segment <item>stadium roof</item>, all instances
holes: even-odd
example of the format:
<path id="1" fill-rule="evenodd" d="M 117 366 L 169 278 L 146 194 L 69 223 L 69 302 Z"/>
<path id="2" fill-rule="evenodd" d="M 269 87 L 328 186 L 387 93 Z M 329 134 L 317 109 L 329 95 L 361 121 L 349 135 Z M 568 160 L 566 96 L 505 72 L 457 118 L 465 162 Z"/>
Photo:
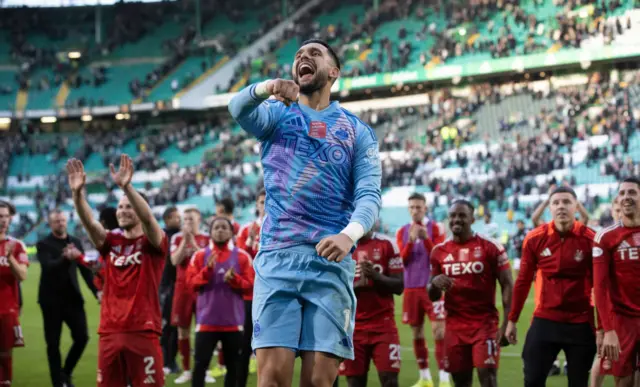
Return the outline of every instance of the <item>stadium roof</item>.
<path id="1" fill-rule="evenodd" d="M 126 3 L 129 2 L 141 2 L 145 3 L 160 2 L 160 0 L 0 0 L 0 7 L 21 7 L 25 6 L 30 7 L 61 7 L 80 6 L 107 5 L 111 5 L 122 1 Z M 175 1 L 173 0 L 163 0 L 166 1 Z"/>

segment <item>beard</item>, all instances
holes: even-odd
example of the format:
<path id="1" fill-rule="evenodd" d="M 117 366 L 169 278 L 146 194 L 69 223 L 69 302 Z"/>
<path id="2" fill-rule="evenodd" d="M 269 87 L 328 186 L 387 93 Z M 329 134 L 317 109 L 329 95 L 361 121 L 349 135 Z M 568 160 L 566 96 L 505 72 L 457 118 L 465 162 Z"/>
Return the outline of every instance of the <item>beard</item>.
<path id="1" fill-rule="evenodd" d="M 296 76 L 295 83 L 300 87 L 300 93 L 305 95 L 309 95 L 325 87 L 329 80 L 325 72 L 317 71 L 314 75 L 312 80 L 308 83 L 304 84 L 304 85 L 300 83 L 300 76 Z"/>

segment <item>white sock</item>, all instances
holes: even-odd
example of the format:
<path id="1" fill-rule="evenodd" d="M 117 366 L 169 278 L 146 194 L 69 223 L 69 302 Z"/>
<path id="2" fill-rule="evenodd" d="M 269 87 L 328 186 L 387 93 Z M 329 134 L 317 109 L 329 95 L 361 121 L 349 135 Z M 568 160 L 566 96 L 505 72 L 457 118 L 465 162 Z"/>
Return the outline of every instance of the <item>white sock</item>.
<path id="1" fill-rule="evenodd" d="M 431 381 L 432 379 L 429 368 L 425 368 L 420 370 L 420 379 L 424 380 Z"/>
<path id="2" fill-rule="evenodd" d="M 565 367 L 567 367 L 568 363 L 567 359 L 566 361 L 565 359 L 564 366 Z"/>
<path id="3" fill-rule="evenodd" d="M 560 363 L 559 360 L 556 359 L 553 364 L 555 366 L 559 368 L 560 367 Z"/>
<path id="4" fill-rule="evenodd" d="M 449 382 L 449 373 L 443 370 L 440 370 L 439 373 L 439 378 L 440 382 Z"/>

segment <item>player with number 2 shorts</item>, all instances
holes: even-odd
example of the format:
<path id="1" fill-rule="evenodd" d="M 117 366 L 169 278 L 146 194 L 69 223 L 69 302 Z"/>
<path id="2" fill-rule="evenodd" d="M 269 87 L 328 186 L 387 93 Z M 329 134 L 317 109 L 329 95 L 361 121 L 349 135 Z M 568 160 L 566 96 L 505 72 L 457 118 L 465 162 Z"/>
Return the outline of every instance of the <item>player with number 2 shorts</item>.
<path id="1" fill-rule="evenodd" d="M 402 260 L 399 256 L 399 251 L 395 245 L 388 237 L 371 231 L 361 239 L 353 255 L 356 262 L 354 285 L 357 300 L 356 321 L 353 341 L 355 356 L 355 360 L 345 360 L 341 367 L 340 373 L 348 378 L 352 386 L 351 379 L 362 379 L 366 381 L 371 359 L 378 370 L 381 386 L 397 385 L 397 375 L 400 370 L 400 346 L 398 333 L 394 318 L 394 294 L 401 294 L 403 289 L 403 269 Z M 396 384 L 387 384 L 390 378 L 396 379 Z"/>
<path id="2" fill-rule="evenodd" d="M 159 297 L 159 286 L 168 250 L 168 238 L 156 220 L 144 196 L 136 191 L 131 184 L 133 173 L 133 161 L 127 156 L 122 154 L 118 173 L 111 164 L 111 178 L 125 192 L 118 204 L 116 215 L 120 229 L 108 231 L 94 218 L 84 190 L 86 175 L 81 161 L 72 158 L 67 164 L 68 178 L 76 211 L 91 241 L 104 259 L 105 276 L 99 327 L 97 387 L 116 387 L 125 386 L 129 383 L 134 387 L 164 387 L 163 361 L 159 338 L 161 331 L 161 315 Z"/>

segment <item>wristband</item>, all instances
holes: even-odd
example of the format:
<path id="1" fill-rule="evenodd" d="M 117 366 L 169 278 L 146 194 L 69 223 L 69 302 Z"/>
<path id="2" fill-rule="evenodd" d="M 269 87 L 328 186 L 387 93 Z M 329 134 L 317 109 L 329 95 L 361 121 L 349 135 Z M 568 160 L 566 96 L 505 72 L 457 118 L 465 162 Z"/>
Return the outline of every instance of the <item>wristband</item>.
<path id="1" fill-rule="evenodd" d="M 341 233 L 346 235 L 355 243 L 365 234 L 365 230 L 363 226 L 360 224 L 356 222 L 350 222 L 341 232 Z"/>
<path id="2" fill-rule="evenodd" d="M 265 81 L 264 81 L 257 84 L 254 90 L 256 97 L 266 99 L 270 97 L 270 95 L 268 91 L 267 92 L 267 87 L 269 80 Z"/>

